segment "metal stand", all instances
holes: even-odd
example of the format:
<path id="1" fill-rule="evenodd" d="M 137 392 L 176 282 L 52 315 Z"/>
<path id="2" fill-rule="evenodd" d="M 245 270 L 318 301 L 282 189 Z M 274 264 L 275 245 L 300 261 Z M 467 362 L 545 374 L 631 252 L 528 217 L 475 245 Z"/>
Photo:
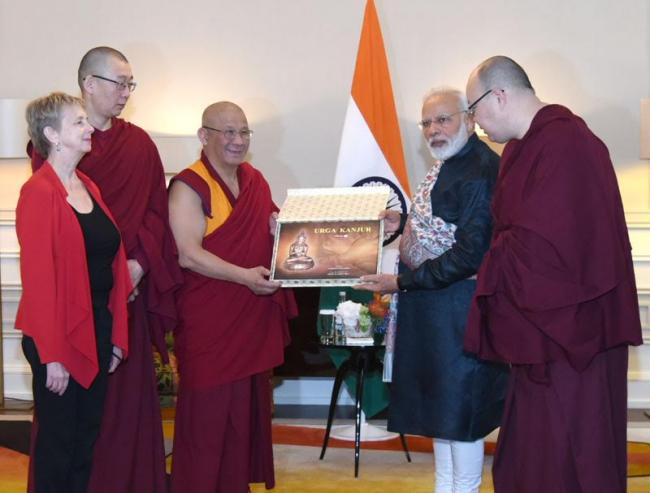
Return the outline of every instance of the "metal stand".
<path id="1" fill-rule="evenodd" d="M 320 457 L 320 461 L 324 458 L 332 428 L 332 423 L 337 402 L 343 380 L 348 371 L 355 371 L 357 376 L 355 407 L 355 419 L 354 432 L 355 478 L 358 477 L 360 450 L 360 446 L 362 431 L 362 423 L 369 427 L 365 420 L 365 416 L 362 410 L 363 386 L 366 373 L 374 368 L 375 354 L 382 346 L 348 346 L 344 347 L 351 352 L 350 358 L 343 362 L 337 371 L 331 398 L 325 435 Z M 403 434 L 400 434 L 401 443 L 406 455 L 408 463 L 411 462 L 406 440 Z M 386 436 L 383 440 L 391 437 Z"/>

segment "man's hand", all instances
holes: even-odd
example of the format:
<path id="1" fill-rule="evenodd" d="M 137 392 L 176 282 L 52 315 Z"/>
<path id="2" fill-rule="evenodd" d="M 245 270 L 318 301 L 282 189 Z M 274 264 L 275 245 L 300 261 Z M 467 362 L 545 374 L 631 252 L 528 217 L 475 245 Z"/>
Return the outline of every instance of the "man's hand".
<path id="1" fill-rule="evenodd" d="M 110 362 L 108 372 L 110 374 L 114 372 L 123 360 L 123 353 L 122 349 L 116 346 L 113 346 L 112 349 L 111 361 Z"/>
<path id="2" fill-rule="evenodd" d="M 144 271 L 138 261 L 134 259 L 127 259 L 127 265 L 132 283 L 133 289 L 128 299 L 129 302 L 133 301 L 139 293 L 138 285 L 142 278 L 144 273 Z"/>
<path id="3" fill-rule="evenodd" d="M 144 271 L 138 261 L 134 259 L 127 259 L 127 265 L 131 279 L 133 287 L 137 288 L 139 283 L 143 277 Z"/>
<path id="4" fill-rule="evenodd" d="M 270 234 L 273 236 L 275 236 L 277 224 L 278 214 L 277 212 L 272 212 L 269 218 L 269 222 Z"/>
<path id="5" fill-rule="evenodd" d="M 128 300 L 127 300 L 129 303 L 134 301 L 135 299 L 139 294 L 139 290 L 138 288 L 134 288 L 129 295 Z"/>
<path id="6" fill-rule="evenodd" d="M 363 283 L 353 286 L 354 289 L 361 290 L 384 293 L 391 293 L 399 290 L 397 282 L 397 276 L 390 274 L 379 274 L 377 275 L 365 275 L 360 278 Z"/>
<path id="7" fill-rule="evenodd" d="M 51 362 L 46 364 L 46 388 L 51 391 L 60 396 L 64 393 L 67 388 L 69 381 L 69 373 L 63 364 L 58 362 Z"/>
<path id="8" fill-rule="evenodd" d="M 270 271 L 266 268 L 262 266 L 258 266 L 250 269 L 245 269 L 244 274 L 244 280 L 243 284 L 247 286 L 251 291 L 257 295 L 269 295 L 274 293 L 280 286 L 280 281 L 271 281 L 266 278 L 270 275 Z"/>
<path id="9" fill-rule="evenodd" d="M 398 211 L 387 209 L 380 213 L 379 219 L 383 219 L 384 223 L 384 233 L 393 233 L 398 231 L 400 225 L 401 219 L 401 215 Z"/>

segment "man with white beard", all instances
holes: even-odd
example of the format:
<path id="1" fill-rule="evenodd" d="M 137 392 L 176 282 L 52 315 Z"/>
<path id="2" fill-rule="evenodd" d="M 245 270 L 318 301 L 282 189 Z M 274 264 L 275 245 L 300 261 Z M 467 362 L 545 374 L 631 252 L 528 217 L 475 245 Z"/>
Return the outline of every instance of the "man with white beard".
<path id="1" fill-rule="evenodd" d="M 401 231 L 399 275 L 364 275 L 360 289 L 382 292 L 399 291 L 397 328 L 388 427 L 390 431 L 432 437 L 434 441 L 436 493 L 478 493 L 482 476 L 484 437 L 499 425 L 504 402 L 507 379 L 507 367 L 480 361 L 462 350 L 467 315 L 476 284 L 476 273 L 490 242 L 491 232 L 490 201 L 498 170 L 499 157 L 475 136 L 473 118 L 467 114 L 467 102 L 462 92 L 442 87 L 428 92 L 423 101 L 422 118 L 419 124 L 435 162 L 416 191 L 408 216 L 386 210 L 384 221 L 385 231 Z"/>

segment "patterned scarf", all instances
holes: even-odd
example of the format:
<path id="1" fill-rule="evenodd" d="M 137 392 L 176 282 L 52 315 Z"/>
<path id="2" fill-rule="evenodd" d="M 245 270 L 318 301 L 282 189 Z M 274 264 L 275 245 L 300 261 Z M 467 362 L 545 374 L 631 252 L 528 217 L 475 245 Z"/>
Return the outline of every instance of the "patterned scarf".
<path id="1" fill-rule="evenodd" d="M 418 187 L 413 198 L 412 204 L 402 236 L 400 244 L 400 259 L 410 269 L 417 269 L 425 260 L 437 258 L 450 248 L 455 242 L 454 234 L 457 228 L 455 224 L 445 222 L 442 218 L 433 215 L 431 205 L 431 192 L 437 180 L 443 161 L 437 161 L 432 167 Z"/>

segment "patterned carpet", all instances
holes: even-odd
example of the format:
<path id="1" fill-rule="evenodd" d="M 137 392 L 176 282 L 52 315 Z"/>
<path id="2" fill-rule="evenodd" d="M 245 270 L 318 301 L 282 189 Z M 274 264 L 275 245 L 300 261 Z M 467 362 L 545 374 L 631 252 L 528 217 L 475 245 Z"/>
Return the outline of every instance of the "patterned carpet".
<path id="1" fill-rule="evenodd" d="M 318 459 L 323 436 L 323 427 L 273 424 L 277 487 L 272 491 L 279 493 L 431 493 L 433 489 L 433 470 L 430 440 L 419 437 L 407 437 L 412 461 L 408 463 L 397 439 L 379 442 L 367 442 L 362 444 L 359 479 L 354 479 L 354 457 L 351 442 L 331 439 L 324 461 Z M 0 493 L 21 493 L 25 492 L 28 456 L 14 450 L 0 447 Z M 628 493 L 650 492 L 650 444 L 630 443 L 628 449 L 631 477 L 628 481 Z M 24 444 L 25 422 L 14 422 L 13 425 L 0 426 L 0 444 L 7 446 L 7 440 L 13 441 L 9 445 L 20 449 Z M 481 493 L 492 493 L 490 469 L 492 457 L 487 455 Z M 167 421 L 165 425 L 165 435 L 170 437 L 173 432 L 173 422 Z M 253 485 L 252 493 L 261 493 L 265 491 L 262 485 Z M 11 432 L 18 426 L 23 427 L 20 433 Z M 492 452 L 493 444 L 488 444 L 487 451 Z"/>

